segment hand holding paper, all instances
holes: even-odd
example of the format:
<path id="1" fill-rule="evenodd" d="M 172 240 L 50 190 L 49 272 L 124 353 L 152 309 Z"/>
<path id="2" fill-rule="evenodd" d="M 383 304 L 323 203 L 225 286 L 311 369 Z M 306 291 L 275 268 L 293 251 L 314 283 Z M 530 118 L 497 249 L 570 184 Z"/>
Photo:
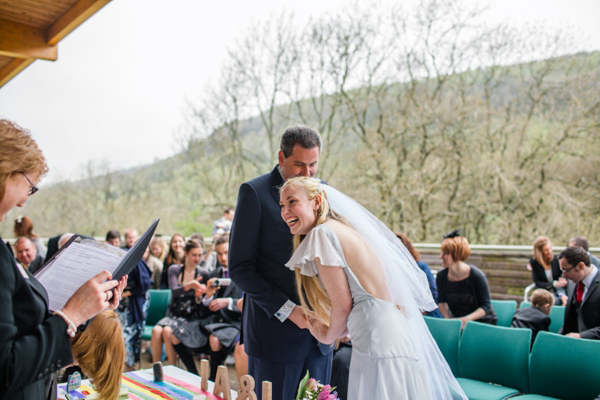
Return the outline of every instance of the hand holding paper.
<path id="1" fill-rule="evenodd" d="M 127 278 L 123 277 L 121 281 L 111 280 L 112 275 L 109 271 L 104 270 L 82 285 L 69 299 L 63 309 L 63 311 L 71 320 L 76 327 L 108 308 L 114 309 L 118 306 L 122 291 L 125 287 Z M 109 293 L 113 293 L 109 302 Z M 112 289 L 116 289 L 116 296 L 115 296 Z"/>

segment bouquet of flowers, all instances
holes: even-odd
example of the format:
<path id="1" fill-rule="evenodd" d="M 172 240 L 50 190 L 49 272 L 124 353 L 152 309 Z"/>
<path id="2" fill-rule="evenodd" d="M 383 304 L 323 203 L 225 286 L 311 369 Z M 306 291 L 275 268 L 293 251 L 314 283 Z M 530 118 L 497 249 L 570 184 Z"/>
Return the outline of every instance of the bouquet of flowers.
<path id="1" fill-rule="evenodd" d="M 331 387 L 330 385 L 323 385 L 313 378 L 310 378 L 308 370 L 305 376 L 300 383 L 298 389 L 297 395 L 295 400 L 338 400 L 339 398 L 336 391 L 334 391 L 335 387 Z"/>

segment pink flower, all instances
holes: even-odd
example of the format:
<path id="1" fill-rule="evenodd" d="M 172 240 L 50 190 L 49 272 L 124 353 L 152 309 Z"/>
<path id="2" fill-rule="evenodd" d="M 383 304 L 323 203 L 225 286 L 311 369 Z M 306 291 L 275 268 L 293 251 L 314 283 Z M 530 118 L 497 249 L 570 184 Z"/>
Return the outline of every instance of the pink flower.
<path id="1" fill-rule="evenodd" d="M 318 395 L 317 400 L 336 400 L 337 398 L 335 395 L 331 394 L 327 391 L 323 391 Z"/>
<path id="2" fill-rule="evenodd" d="M 331 392 L 331 387 L 330 385 L 326 385 L 322 387 L 321 392 L 317 395 L 317 400 L 336 400 L 337 396 L 333 394 L 329 393 Z"/>
<path id="3" fill-rule="evenodd" d="M 314 378 L 310 378 L 307 383 L 306 386 L 306 390 L 313 391 L 315 391 L 317 388 L 317 382 Z"/>

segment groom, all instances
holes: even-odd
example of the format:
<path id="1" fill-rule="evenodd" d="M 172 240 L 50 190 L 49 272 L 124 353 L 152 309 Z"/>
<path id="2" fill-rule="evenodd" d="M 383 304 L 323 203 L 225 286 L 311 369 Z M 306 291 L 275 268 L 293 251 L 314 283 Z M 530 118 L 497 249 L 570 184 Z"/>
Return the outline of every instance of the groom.
<path id="1" fill-rule="evenodd" d="M 321 150 L 321 138 L 316 130 L 301 125 L 286 129 L 282 136 L 278 158 L 279 164 L 269 173 L 242 184 L 239 191 L 236 212 L 231 230 L 230 251 L 230 276 L 245 293 L 243 308 L 242 332 L 245 349 L 249 357 L 249 373 L 255 380 L 257 397 L 261 398 L 262 381 L 271 381 L 273 385 L 273 399 L 289 400 L 295 398 L 296 390 L 299 382 L 308 369 L 311 376 L 325 384 L 329 382 L 331 371 L 332 347 L 317 343 L 308 330 L 296 292 L 294 272 L 284 266 L 293 253 L 291 231 L 280 215 L 279 188 L 285 180 L 295 176 L 314 176 L 317 171 L 319 155 Z"/>

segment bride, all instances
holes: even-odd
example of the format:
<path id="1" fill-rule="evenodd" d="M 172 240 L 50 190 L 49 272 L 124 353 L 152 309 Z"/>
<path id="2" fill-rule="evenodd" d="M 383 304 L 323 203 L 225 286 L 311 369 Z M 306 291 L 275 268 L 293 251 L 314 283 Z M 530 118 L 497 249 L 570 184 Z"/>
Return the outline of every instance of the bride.
<path id="1" fill-rule="evenodd" d="M 360 205 L 338 191 L 312 178 L 296 177 L 287 181 L 280 189 L 281 214 L 294 236 L 294 254 L 286 265 L 295 272 L 300 301 L 307 318 L 310 331 L 317 340 L 328 344 L 349 333 L 352 339 L 353 346 L 348 387 L 349 399 L 439 399 L 466 398 L 427 328 L 421 312 L 437 308 L 430 292 L 427 279 L 398 239 L 387 227 Z"/>

